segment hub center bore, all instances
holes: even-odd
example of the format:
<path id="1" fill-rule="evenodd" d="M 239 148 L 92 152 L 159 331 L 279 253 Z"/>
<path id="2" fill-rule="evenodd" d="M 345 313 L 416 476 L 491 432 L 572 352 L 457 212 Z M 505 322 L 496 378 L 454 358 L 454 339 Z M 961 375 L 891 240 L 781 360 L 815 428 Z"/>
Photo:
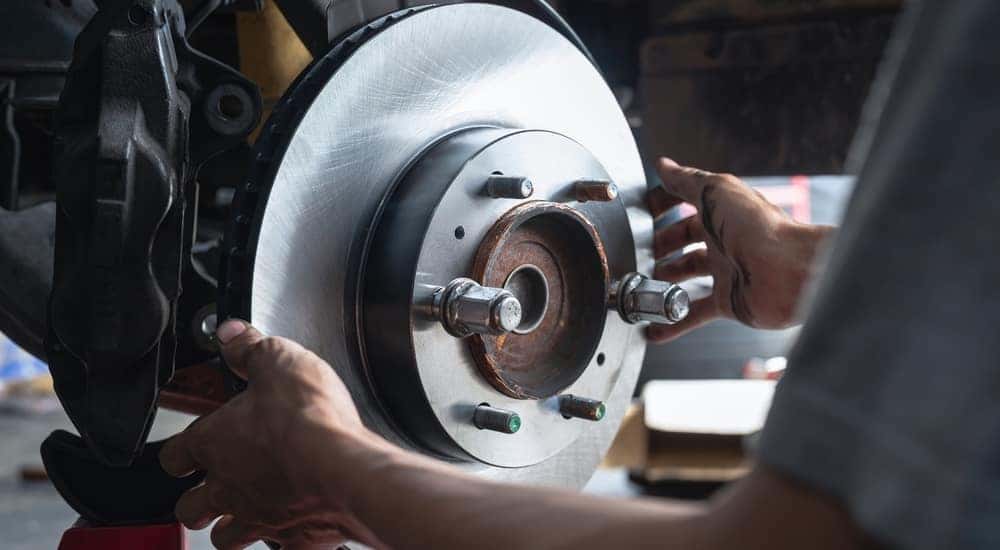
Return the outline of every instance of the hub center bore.
<path id="1" fill-rule="evenodd" d="M 543 271 L 538 267 L 532 264 L 525 264 L 513 271 L 508 277 L 503 287 L 511 292 L 519 301 L 522 307 L 521 322 L 513 332 L 517 334 L 528 334 L 535 330 L 541 324 L 548 309 L 549 292 L 547 279 Z"/>
<path id="2" fill-rule="evenodd" d="M 473 277 L 487 286 L 507 288 L 522 304 L 522 321 L 513 333 L 498 336 L 478 335 L 470 339 L 470 347 L 481 373 L 500 392 L 519 399 L 543 399 L 555 395 L 576 381 L 586 369 L 604 329 L 608 280 L 608 265 L 603 245 L 595 226 L 579 211 L 563 204 L 534 200 L 513 208 L 494 225 L 480 244 L 472 271 Z"/>

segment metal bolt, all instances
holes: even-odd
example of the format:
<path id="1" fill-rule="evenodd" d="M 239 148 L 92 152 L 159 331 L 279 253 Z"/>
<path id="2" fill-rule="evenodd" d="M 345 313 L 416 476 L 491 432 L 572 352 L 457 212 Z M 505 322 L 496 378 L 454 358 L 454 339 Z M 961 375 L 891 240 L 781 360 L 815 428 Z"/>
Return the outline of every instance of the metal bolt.
<path id="1" fill-rule="evenodd" d="M 605 404 L 600 401 L 572 395 L 563 395 L 559 397 L 559 411 L 564 417 L 571 418 L 578 418 L 593 421 L 599 421 L 605 416 L 606 410 Z"/>
<path id="2" fill-rule="evenodd" d="M 618 286 L 616 299 L 619 313 L 626 322 L 635 323 L 646 321 L 661 324 L 675 324 L 685 319 L 690 311 L 690 298 L 686 291 L 675 284 L 651 279 L 636 272 L 626 276 Z"/>
<path id="3" fill-rule="evenodd" d="M 201 308 L 195 313 L 191 329 L 195 344 L 204 351 L 213 352 L 219 351 L 215 336 L 218 322 L 216 310 L 214 305 L 208 305 Z"/>
<path id="4" fill-rule="evenodd" d="M 452 335 L 460 338 L 475 334 L 499 335 L 509 333 L 518 327 L 521 322 L 522 314 L 521 304 L 513 294 L 507 290 L 482 286 L 470 279 L 460 278 L 454 280 L 436 293 L 434 305 L 435 311 L 445 329 Z"/>
<path id="5" fill-rule="evenodd" d="M 533 184 L 528 178 L 515 176 L 493 175 L 487 179 L 486 187 L 486 191 L 489 196 L 494 198 L 523 199 L 529 198 L 533 193 L 534 189 Z"/>
<path id="6" fill-rule="evenodd" d="M 205 317 L 202 321 L 201 326 L 202 333 L 207 336 L 214 338 L 215 333 L 217 328 L 217 316 L 214 312 Z"/>
<path id="7" fill-rule="evenodd" d="M 577 201 L 582 202 L 587 202 L 591 201 L 600 202 L 608 202 L 616 200 L 618 196 L 618 190 L 616 185 L 612 182 L 605 180 L 580 180 L 574 183 L 574 191 Z"/>
<path id="8" fill-rule="evenodd" d="M 480 404 L 475 410 L 473 417 L 474 424 L 478 429 L 489 430 L 509 434 L 513 434 L 519 431 L 522 425 L 522 421 L 520 417 L 516 412 L 492 407 L 487 404 Z"/>

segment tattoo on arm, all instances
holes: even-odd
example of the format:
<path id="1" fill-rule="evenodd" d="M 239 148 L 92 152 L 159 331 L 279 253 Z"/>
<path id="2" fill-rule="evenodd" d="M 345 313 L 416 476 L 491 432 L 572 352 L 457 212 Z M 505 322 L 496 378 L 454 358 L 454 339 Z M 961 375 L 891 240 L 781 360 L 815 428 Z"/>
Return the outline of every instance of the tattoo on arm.
<path id="1" fill-rule="evenodd" d="M 730 305 L 735 318 L 741 322 L 749 326 L 755 326 L 755 319 L 749 306 L 746 300 L 746 296 L 745 287 L 750 285 L 750 279 L 749 272 L 746 271 L 738 260 L 732 260 L 733 266 L 732 285 L 730 291 Z"/>
<path id="2" fill-rule="evenodd" d="M 725 254 L 725 248 L 719 233 L 716 228 L 714 222 L 714 212 L 717 206 L 717 202 L 715 195 L 717 188 L 714 184 L 708 184 L 703 187 L 701 198 L 701 209 L 702 223 L 706 233 L 711 239 L 720 252 Z"/>
<path id="3" fill-rule="evenodd" d="M 738 259 L 732 258 L 727 254 L 723 239 L 725 227 L 723 220 L 716 229 L 714 212 L 718 204 L 715 194 L 719 188 L 712 184 L 707 184 L 703 189 L 701 199 L 701 207 L 702 223 L 706 233 L 722 255 L 728 259 L 732 268 L 731 286 L 729 294 L 730 308 L 735 318 L 741 322 L 750 326 L 754 326 L 755 321 L 750 308 L 746 301 L 745 287 L 750 285 L 750 274 Z"/>

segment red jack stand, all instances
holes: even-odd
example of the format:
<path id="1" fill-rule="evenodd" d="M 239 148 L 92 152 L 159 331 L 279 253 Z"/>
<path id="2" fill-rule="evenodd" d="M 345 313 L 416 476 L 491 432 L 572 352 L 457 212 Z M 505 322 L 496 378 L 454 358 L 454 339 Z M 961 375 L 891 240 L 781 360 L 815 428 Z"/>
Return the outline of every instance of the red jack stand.
<path id="1" fill-rule="evenodd" d="M 179 523 L 109 527 L 91 527 L 81 519 L 63 534 L 58 550 L 132 550 L 136 549 L 151 550 L 187 550 L 187 538 L 183 526 Z"/>

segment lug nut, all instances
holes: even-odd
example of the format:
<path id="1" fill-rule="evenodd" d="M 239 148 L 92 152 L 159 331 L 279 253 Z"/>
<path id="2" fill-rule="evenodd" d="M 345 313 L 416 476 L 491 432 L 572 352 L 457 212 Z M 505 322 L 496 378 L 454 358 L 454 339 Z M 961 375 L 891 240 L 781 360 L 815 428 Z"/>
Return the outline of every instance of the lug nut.
<path id="1" fill-rule="evenodd" d="M 486 188 L 487 194 L 491 197 L 496 198 L 519 199 L 525 199 L 530 197 L 533 193 L 534 189 L 533 184 L 530 179 L 523 177 L 498 175 L 494 175 L 487 179 Z"/>
<path id="2" fill-rule="evenodd" d="M 619 312 L 624 320 L 632 324 L 645 321 L 661 324 L 675 324 L 686 318 L 690 311 L 690 298 L 686 291 L 675 284 L 651 279 L 636 272 L 625 277 L 618 287 L 616 299 Z"/>
<path id="3" fill-rule="evenodd" d="M 486 404 L 481 404 L 475 410 L 473 417 L 474 424 L 478 429 L 489 430 L 509 434 L 514 434 L 520 430 L 522 423 L 520 416 L 515 412 L 492 407 Z"/>
<path id="4" fill-rule="evenodd" d="M 606 410 L 605 404 L 600 401 L 572 395 L 563 395 L 559 397 L 559 410 L 562 415 L 567 418 L 578 418 L 593 421 L 599 421 L 605 416 Z"/>
<path id="5" fill-rule="evenodd" d="M 521 322 L 522 314 L 521 304 L 512 293 L 504 289 L 484 287 L 470 279 L 460 278 L 454 280 L 436 293 L 434 305 L 436 313 L 445 329 L 454 336 L 461 338 L 474 334 L 499 335 L 509 333 L 518 327 Z"/>
<path id="6" fill-rule="evenodd" d="M 608 202 L 616 200 L 618 196 L 618 190 L 616 185 L 612 182 L 604 180 L 580 180 L 574 183 L 574 191 L 577 201 L 582 202 Z"/>

